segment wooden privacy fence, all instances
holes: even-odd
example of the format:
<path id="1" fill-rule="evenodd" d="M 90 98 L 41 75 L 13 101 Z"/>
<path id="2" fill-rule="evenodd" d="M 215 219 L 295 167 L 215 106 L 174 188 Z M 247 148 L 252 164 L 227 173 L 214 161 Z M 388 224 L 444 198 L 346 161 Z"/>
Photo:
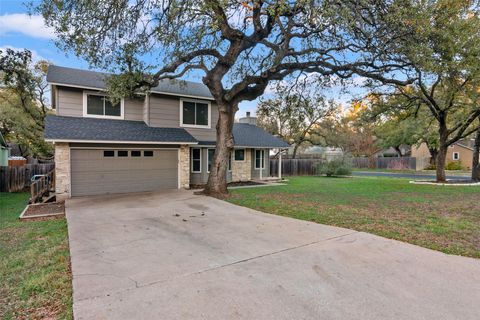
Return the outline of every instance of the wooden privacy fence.
<path id="1" fill-rule="evenodd" d="M 50 163 L 46 164 L 28 164 L 21 167 L 8 167 L 0 166 L 0 192 L 17 192 L 22 191 L 31 184 L 31 178 L 35 175 L 39 175 L 46 174 L 52 171 L 55 167 L 54 163 Z"/>
<path id="2" fill-rule="evenodd" d="M 354 168 L 365 169 L 369 168 L 374 169 L 390 169 L 395 170 L 416 169 L 416 157 L 380 157 L 374 158 L 360 157 L 356 157 L 351 159 L 353 169 Z"/>
<path id="3" fill-rule="evenodd" d="M 411 169 L 416 170 L 416 158 L 410 157 L 391 157 L 375 158 L 359 157 L 349 159 L 353 168 L 365 169 L 370 168 L 400 170 Z M 317 165 L 325 161 L 324 159 L 282 159 L 282 175 L 288 176 L 305 175 L 315 175 Z M 270 159 L 270 176 L 278 176 L 278 159 Z"/>
<path id="4" fill-rule="evenodd" d="M 288 176 L 303 175 L 316 175 L 316 165 L 324 160 L 318 159 L 282 159 L 282 175 Z M 278 159 L 270 159 L 270 176 L 278 176 Z"/>

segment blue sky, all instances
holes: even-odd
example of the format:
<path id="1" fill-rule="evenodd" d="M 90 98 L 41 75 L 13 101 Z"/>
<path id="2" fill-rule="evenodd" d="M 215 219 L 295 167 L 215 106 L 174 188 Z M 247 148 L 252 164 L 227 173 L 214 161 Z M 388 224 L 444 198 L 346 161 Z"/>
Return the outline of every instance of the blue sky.
<path id="1" fill-rule="evenodd" d="M 88 63 L 72 54 L 68 54 L 59 50 L 54 44 L 52 32 L 44 26 L 43 19 L 39 16 L 29 16 L 27 9 L 22 0 L 0 0 L 0 49 L 8 47 L 16 49 L 28 49 L 33 52 L 34 59 L 45 59 L 57 65 L 66 66 L 76 68 L 89 69 Z M 335 87 L 325 91 L 325 95 L 329 98 L 332 98 L 346 105 L 352 97 L 351 93 L 358 94 L 364 91 L 358 89 L 363 79 L 358 78 L 354 80 L 349 93 L 342 93 L 340 87 Z M 248 111 L 255 113 L 256 106 L 259 101 L 250 101 L 242 102 L 237 117 L 241 117 Z M 199 77 L 192 74 L 183 79 L 200 82 Z"/>

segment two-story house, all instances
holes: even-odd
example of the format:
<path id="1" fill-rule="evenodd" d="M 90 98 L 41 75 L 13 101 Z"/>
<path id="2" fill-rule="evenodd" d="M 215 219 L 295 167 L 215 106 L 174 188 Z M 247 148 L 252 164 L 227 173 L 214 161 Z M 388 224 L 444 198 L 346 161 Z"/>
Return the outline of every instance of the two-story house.
<path id="1" fill-rule="evenodd" d="M 149 191 L 160 189 L 183 188 L 206 183 L 211 165 L 215 147 L 218 108 L 207 87 L 200 83 L 163 81 L 148 93 L 124 100 L 114 106 L 105 95 L 105 74 L 101 73 L 56 66 L 50 66 L 46 80 L 51 84 L 51 102 L 57 114 L 46 117 L 45 139 L 55 144 L 56 181 L 57 197 L 61 199 L 76 196 Z M 228 163 L 228 181 L 245 181 L 269 176 L 269 148 L 288 148 L 288 144 L 250 123 L 235 123 L 233 131 L 235 146 Z"/>

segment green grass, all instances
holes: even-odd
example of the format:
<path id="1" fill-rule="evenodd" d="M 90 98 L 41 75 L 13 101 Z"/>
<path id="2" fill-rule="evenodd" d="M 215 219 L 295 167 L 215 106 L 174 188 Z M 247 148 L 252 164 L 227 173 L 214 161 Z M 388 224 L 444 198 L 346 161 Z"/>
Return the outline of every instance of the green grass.
<path id="1" fill-rule="evenodd" d="M 419 185 L 409 184 L 408 179 L 367 177 L 343 178 L 309 177 L 291 177 L 287 186 L 238 189 L 232 190 L 230 196 L 225 200 L 247 207 L 274 214 L 367 232 L 407 242 L 447 253 L 480 258 L 480 187 L 475 186 L 465 187 Z"/>
<path id="2" fill-rule="evenodd" d="M 352 171 L 365 172 L 380 172 L 399 173 L 405 173 L 414 174 L 418 172 L 412 169 L 395 170 L 393 169 L 380 169 L 362 168 L 353 168 Z"/>
<path id="3" fill-rule="evenodd" d="M 378 169 L 362 168 L 364 169 L 357 168 L 353 168 L 352 171 L 357 172 L 381 172 L 396 173 L 417 174 L 422 175 L 426 174 L 435 175 L 437 171 L 433 170 L 418 170 L 418 171 L 411 169 L 396 170 L 392 169 Z M 468 170 L 445 170 L 446 174 L 452 176 L 469 176 L 472 172 Z"/>
<path id="4" fill-rule="evenodd" d="M 28 200 L 28 193 L 0 193 L 0 319 L 72 319 L 72 299 L 71 276 L 69 264 L 69 254 L 66 219 L 62 218 L 39 221 L 19 221 L 18 216 L 25 207 Z"/>

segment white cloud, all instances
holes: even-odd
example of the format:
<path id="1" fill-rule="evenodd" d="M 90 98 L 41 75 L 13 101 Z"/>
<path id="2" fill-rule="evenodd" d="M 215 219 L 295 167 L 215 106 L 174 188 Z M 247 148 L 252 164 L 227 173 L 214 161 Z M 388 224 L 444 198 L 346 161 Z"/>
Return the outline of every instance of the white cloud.
<path id="1" fill-rule="evenodd" d="M 0 15 L 0 35 L 4 35 L 12 33 L 20 33 L 33 38 L 39 38 L 50 39 L 54 37 L 53 30 L 45 26 L 42 16 L 38 15 L 31 15 L 19 13 L 11 14 Z"/>

